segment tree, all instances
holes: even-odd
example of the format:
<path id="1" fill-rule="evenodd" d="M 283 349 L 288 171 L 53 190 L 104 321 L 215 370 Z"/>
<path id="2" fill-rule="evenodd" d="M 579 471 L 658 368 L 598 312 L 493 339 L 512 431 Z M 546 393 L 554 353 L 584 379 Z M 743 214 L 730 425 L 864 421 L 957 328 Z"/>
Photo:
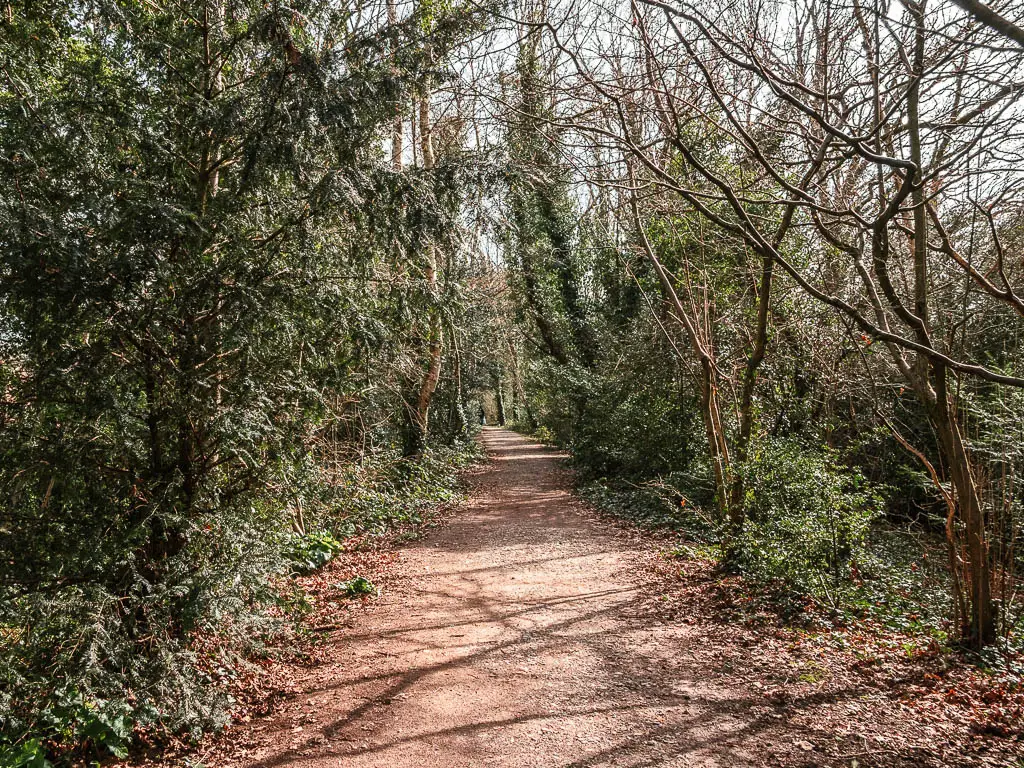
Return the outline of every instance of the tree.
<path id="1" fill-rule="evenodd" d="M 964 640 L 977 647 L 995 640 L 988 514 L 977 480 L 984 473 L 965 433 L 963 412 L 965 393 L 996 387 L 1021 387 L 1020 360 L 998 341 L 1014 337 L 1021 313 L 1019 279 L 1005 257 L 999 234 L 1015 230 L 1012 190 L 1019 181 L 1003 162 L 1017 151 L 1022 54 L 999 39 L 998 34 L 950 11 L 923 3 L 894 8 L 813 0 L 779 4 L 675 5 L 647 1 L 591 9 L 618 24 L 616 35 L 585 38 L 553 17 L 535 24 L 557 48 L 565 64 L 556 77 L 565 95 L 563 113 L 548 118 L 564 137 L 587 137 L 618 158 L 601 166 L 589 163 L 563 139 L 585 180 L 625 192 L 636 241 L 661 278 L 662 292 L 704 372 L 700 378 L 709 460 L 714 469 L 722 513 L 741 531 L 746 500 L 742 470 L 757 438 L 758 374 L 770 349 L 772 288 L 780 272 L 805 294 L 839 313 L 861 352 L 885 349 L 889 363 L 873 355 L 871 374 L 889 382 L 896 377 L 917 396 L 935 436 L 934 461 L 915 449 L 936 472 L 936 492 L 949 502 L 949 544 Z M 744 314 L 748 319 L 725 347 L 726 360 L 743 345 L 742 375 L 717 382 L 725 367 L 713 340 L 721 325 L 706 320 L 715 301 L 678 295 L 693 277 L 692 264 L 667 270 L 648 230 L 678 215 L 697 215 L 759 261 Z M 734 427 L 716 401 L 724 387 L 736 393 Z M 981 318 L 1012 324 L 994 335 Z M 684 212 L 666 211 L 666 195 L 676 197 Z"/>
<path id="2" fill-rule="evenodd" d="M 376 19 L 361 23 L 355 9 L 315 0 L 287 6 L 242 0 L 200 0 L 172 5 L 10 3 L 0 50 L 0 125 L 5 183 L 0 194 L 0 336 L 3 384 L 0 485 L 9 501 L 0 516 L 3 624 L 28 628 L 5 654 L 6 691 L 22 691 L 11 711 L 25 712 L 53 691 L 45 678 L 59 670 L 90 696 L 124 700 L 129 689 L 167 725 L 192 725 L 216 717 L 191 643 L 198 634 L 248 636 L 269 594 L 268 576 L 283 567 L 282 538 L 291 526 L 289 511 L 324 471 L 311 467 L 311 451 L 365 381 L 396 379 L 393 357 L 406 343 L 381 331 L 389 296 L 371 280 L 385 258 L 407 266 L 444 239 L 462 196 L 452 175 L 428 183 L 382 164 L 376 147 L 402 107 L 468 27 L 464 11 L 433 18 L 429 51 L 421 43 L 418 18 L 389 26 Z"/>

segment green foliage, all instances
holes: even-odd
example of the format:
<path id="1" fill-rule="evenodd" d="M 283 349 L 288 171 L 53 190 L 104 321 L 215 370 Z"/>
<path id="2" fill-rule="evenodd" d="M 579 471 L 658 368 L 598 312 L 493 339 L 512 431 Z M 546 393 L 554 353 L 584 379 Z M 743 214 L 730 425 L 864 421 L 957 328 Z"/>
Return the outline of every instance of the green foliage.
<path id="1" fill-rule="evenodd" d="M 310 572 L 322 567 L 332 560 L 343 548 L 343 544 L 328 532 L 315 532 L 296 535 L 289 541 L 286 550 L 288 560 L 295 572 L 302 573 Z"/>
<path id="2" fill-rule="evenodd" d="M 680 372 L 676 366 L 664 364 L 625 341 L 622 353 L 600 365 L 587 377 L 583 407 L 577 412 L 570 444 L 575 460 L 589 476 L 611 476 L 637 480 L 645 480 L 678 470 L 689 470 L 695 455 L 694 444 L 699 438 L 692 429 L 699 424 L 694 401 L 678 393 Z M 647 382 L 642 388 L 635 385 L 638 379 Z M 626 368 L 633 375 L 624 375 Z"/>
<path id="3" fill-rule="evenodd" d="M 377 594 L 377 587 L 365 577 L 358 576 L 337 585 L 343 594 L 349 597 L 357 597 Z"/>
<path id="4" fill-rule="evenodd" d="M 429 46 L 420 37 L 416 18 L 386 30 L 363 25 L 357 8 L 322 0 L 300 0 L 286 8 L 256 0 L 210 3 L 11 3 L 6 8 L 0 54 L 5 79 L 0 87 L 0 229 L 0 494 L 0 731 L 15 754 L 31 755 L 31 744 L 87 742 L 97 751 L 122 752 L 133 726 L 193 733 L 222 724 L 233 660 L 275 631 L 273 579 L 296 566 L 314 567 L 337 548 L 327 534 L 296 543 L 290 531 L 293 508 L 324 513 L 337 477 L 367 454 L 390 452 L 402 412 L 394 386 L 405 363 L 408 332 L 426 300 L 418 282 L 406 291 L 392 288 L 394 274 L 407 274 L 427 246 L 442 248 L 456 242 L 465 178 L 455 154 L 435 170 L 397 172 L 379 156 L 379 140 L 425 80 L 443 77 L 443 57 L 473 26 L 467 10 L 438 8 L 431 13 Z M 439 491 L 417 469 L 393 479 L 393 492 L 429 502 Z M 310 529 L 332 531 L 338 515 L 327 514 Z"/>
<path id="5" fill-rule="evenodd" d="M 550 66 L 540 51 L 539 31 L 534 29 L 521 41 L 516 62 L 517 76 L 515 98 L 517 109 L 509 112 L 506 139 L 510 165 L 505 200 L 510 225 L 505 237 L 515 264 L 511 272 L 520 298 L 519 311 L 540 336 L 539 347 L 562 366 L 574 361 L 587 368 L 593 364 L 597 342 L 590 320 L 590 307 L 583 288 L 587 266 L 577 239 L 575 205 L 565 168 L 556 161 L 553 141 L 544 133 L 551 130 L 552 112 L 545 89 L 546 67 Z"/>
<path id="6" fill-rule="evenodd" d="M 47 751 L 39 738 L 33 738 L 21 742 L 16 745 L 5 745 L 0 741 L 0 768 L 51 768 L 52 764 L 47 758 Z"/>
<path id="7" fill-rule="evenodd" d="M 90 698 L 75 688 L 61 688 L 54 692 L 48 707 L 41 712 L 32 737 L 4 747 L 0 741 L 0 768 L 47 768 L 53 764 L 47 759 L 48 750 L 44 745 L 44 740 L 54 744 L 72 746 L 90 753 L 97 757 L 112 756 L 122 758 L 127 756 L 135 725 L 133 709 L 127 702 Z"/>
<path id="8" fill-rule="evenodd" d="M 120 758 L 127 757 L 127 748 L 132 736 L 134 726 L 133 709 L 127 702 L 90 699 L 75 689 L 57 691 L 52 705 L 43 713 L 42 722 L 51 733 L 51 738 L 59 742 L 90 747 L 99 754 L 106 752 Z"/>
<path id="9" fill-rule="evenodd" d="M 541 425 L 531 433 L 531 436 L 540 442 L 549 445 L 553 445 L 557 443 L 557 439 L 555 435 L 548 427 Z"/>
<path id="10" fill-rule="evenodd" d="M 945 641 L 948 634 L 951 596 L 948 589 L 947 555 L 943 537 L 927 531 L 912 532 L 879 524 L 870 531 L 864 553 L 857 560 L 858 582 L 850 603 L 851 608 L 863 614 L 871 615 L 890 627 L 902 632 L 919 632 Z"/>
<path id="11" fill-rule="evenodd" d="M 862 555 L 871 522 L 881 515 L 882 503 L 878 490 L 869 484 L 857 470 L 841 466 L 834 454 L 825 449 L 811 450 L 792 438 L 760 441 L 745 471 L 747 522 L 730 546 L 729 559 L 746 574 L 761 582 L 778 584 L 789 590 L 823 599 L 833 605 L 839 605 L 852 582 L 850 568 Z"/>
<path id="12" fill-rule="evenodd" d="M 423 522 L 424 513 L 440 505 L 456 500 L 461 492 L 459 473 L 480 459 L 480 448 L 474 441 L 447 446 L 434 446 L 413 459 L 404 459 L 390 451 L 366 457 L 362 465 L 352 465 L 322 488 L 317 502 L 322 506 L 321 517 L 339 539 L 359 535 L 383 535 L 395 529 Z"/>
<path id="13" fill-rule="evenodd" d="M 675 531 L 690 540 L 712 543 L 719 540 L 719 529 L 700 504 L 694 502 L 693 476 L 680 472 L 659 477 L 637 484 L 629 483 L 621 479 L 607 478 L 583 483 L 579 490 L 585 499 L 603 511 L 646 528 Z"/>

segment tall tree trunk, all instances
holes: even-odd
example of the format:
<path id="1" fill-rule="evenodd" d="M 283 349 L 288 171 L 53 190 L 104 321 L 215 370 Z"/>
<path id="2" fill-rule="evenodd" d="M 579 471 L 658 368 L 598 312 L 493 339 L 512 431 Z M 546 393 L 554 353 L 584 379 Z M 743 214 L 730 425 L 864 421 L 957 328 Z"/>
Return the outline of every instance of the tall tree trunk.
<path id="1" fill-rule="evenodd" d="M 518 351 L 513 341 L 509 340 L 508 345 L 511 362 L 511 379 L 513 403 L 512 404 L 512 418 L 514 423 L 518 423 L 521 419 L 526 400 L 520 369 L 520 361 Z"/>
<path id="2" fill-rule="evenodd" d="M 966 542 L 967 570 L 965 575 L 968 601 L 968 615 L 962 618 L 961 636 L 972 648 L 980 648 L 996 641 L 996 620 L 991 591 L 991 566 L 984 510 L 973 471 L 973 463 L 963 438 L 955 406 L 951 405 L 946 383 L 946 369 L 940 363 L 932 366 L 936 385 L 935 397 L 929 404 L 929 415 L 936 431 L 951 483 L 955 492 L 954 500 L 964 527 Z M 959 546 L 956 537 L 951 537 L 947 545 L 952 548 L 951 557 L 954 561 L 960 554 L 954 550 Z"/>
<path id="3" fill-rule="evenodd" d="M 504 394 L 503 390 L 504 384 L 501 369 L 501 364 L 496 364 L 494 371 L 494 383 L 496 402 L 498 424 L 505 427 L 506 421 L 506 416 Z"/>
<path id="4" fill-rule="evenodd" d="M 529 255 L 523 253 L 521 259 L 525 298 L 541 337 L 545 351 L 561 365 L 568 365 L 569 357 L 546 313 L 545 307 L 540 297 L 540 291 L 533 263 Z"/>
<path id="5" fill-rule="evenodd" d="M 393 169 L 401 171 L 403 165 L 404 135 L 403 119 L 400 112 L 395 115 L 392 124 L 392 137 L 391 156 Z M 393 26 L 397 24 L 397 5 L 396 0 L 387 0 L 387 16 L 389 25 Z M 392 60 L 394 60 L 397 48 L 393 47 L 391 53 Z"/>
<path id="6" fill-rule="evenodd" d="M 718 378 L 711 346 L 701 335 L 694 319 L 690 317 L 678 295 L 668 272 L 655 253 L 642 224 L 635 196 L 630 200 L 634 226 L 644 254 L 658 276 L 664 297 L 671 305 L 676 319 L 683 327 L 701 367 L 700 377 L 702 413 L 716 490 L 716 502 L 720 519 L 727 520 L 730 487 L 732 483 L 730 457 L 719 401 Z"/>
<path id="7" fill-rule="evenodd" d="M 430 305 L 428 310 L 426 346 L 421 364 L 422 376 L 413 396 L 413 402 L 406 404 L 407 421 L 403 449 L 406 456 L 419 455 L 426 446 L 429 428 L 429 415 L 431 403 L 439 381 L 443 349 L 442 338 L 441 314 L 437 294 L 438 285 L 436 247 L 430 243 L 425 250 L 425 276 Z M 421 153 L 424 169 L 429 170 L 435 168 L 435 161 L 430 110 L 430 89 L 420 99 L 418 112 Z"/>
<path id="8" fill-rule="evenodd" d="M 461 351 L 453 332 L 452 341 L 452 349 L 454 353 L 454 366 L 455 392 L 452 399 L 450 422 L 450 429 L 461 438 L 468 438 L 470 434 L 468 422 L 466 418 L 466 411 L 464 398 L 463 377 L 463 363 Z"/>
<path id="9" fill-rule="evenodd" d="M 771 285 L 773 277 L 774 259 L 769 253 L 762 257 L 761 279 L 758 289 L 757 316 L 753 347 L 745 365 L 739 408 L 739 431 L 736 442 L 735 461 L 737 469 L 731 485 L 728 514 L 731 531 L 734 536 L 740 533 L 745 519 L 743 467 L 748 459 L 754 420 L 753 397 L 759 368 L 765 356 L 767 341 Z"/>
<path id="10" fill-rule="evenodd" d="M 968 612 L 960 633 L 970 646 L 977 648 L 993 643 L 996 638 L 996 625 L 991 593 L 991 570 L 984 509 L 975 479 L 973 462 L 962 435 L 955 400 L 948 391 L 946 365 L 918 353 L 914 368 L 914 378 L 918 379 L 916 389 L 924 401 L 936 431 L 951 483 L 955 491 L 955 502 L 964 525 L 968 571 L 965 575 L 967 582 Z M 911 159 L 915 166 L 911 197 L 913 205 L 913 231 L 911 246 L 914 269 L 914 311 L 910 324 L 920 341 L 930 346 L 931 325 L 929 316 L 928 223 L 924 185 L 924 162 L 920 129 L 920 88 L 926 66 L 925 25 L 926 0 L 907 6 L 914 19 L 913 75 L 907 94 L 907 125 Z M 930 369 L 934 390 L 927 384 Z M 957 547 L 955 536 L 949 542 L 949 547 Z"/>

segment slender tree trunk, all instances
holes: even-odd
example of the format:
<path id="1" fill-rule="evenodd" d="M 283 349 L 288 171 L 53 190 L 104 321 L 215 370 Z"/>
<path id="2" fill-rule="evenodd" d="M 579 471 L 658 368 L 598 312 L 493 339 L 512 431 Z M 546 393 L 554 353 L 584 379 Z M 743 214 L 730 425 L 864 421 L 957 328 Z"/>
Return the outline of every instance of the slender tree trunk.
<path id="1" fill-rule="evenodd" d="M 964 525 L 968 566 L 967 581 L 968 613 L 961 631 L 963 638 L 975 649 L 996 641 L 996 625 L 991 593 L 991 572 L 985 515 L 975 478 L 973 462 L 962 435 L 955 403 L 947 388 L 948 375 L 945 365 L 919 354 L 914 369 L 920 380 L 916 389 L 923 398 L 936 431 L 949 476 L 955 492 L 955 501 Z M 912 326 L 920 340 L 930 345 L 931 322 L 929 317 L 928 222 L 924 184 L 924 163 L 920 130 L 920 86 L 925 73 L 925 22 L 926 0 L 907 6 L 914 19 L 913 76 L 907 94 L 907 124 L 911 159 L 915 166 L 911 198 L 913 205 L 913 234 L 911 244 L 914 273 L 914 314 Z M 931 371 L 935 392 L 929 392 L 927 372 Z M 948 546 L 956 547 L 955 537 Z"/>
<path id="2" fill-rule="evenodd" d="M 766 349 L 770 306 L 770 294 L 775 259 L 770 255 L 764 255 L 762 259 L 761 280 L 758 289 L 758 305 L 753 348 L 746 362 L 740 399 L 739 416 L 739 431 L 736 442 L 735 461 L 737 467 L 730 492 L 729 507 L 729 522 L 734 536 L 741 531 L 745 517 L 743 467 L 748 459 L 754 419 L 753 397 L 757 379 L 757 372 L 764 358 Z"/>
<path id="3" fill-rule="evenodd" d="M 494 368 L 494 382 L 496 401 L 498 425 L 505 426 L 506 422 L 506 416 L 504 394 L 504 385 L 500 363 Z"/>
<path id="4" fill-rule="evenodd" d="M 402 115 L 399 113 L 395 115 L 392 124 L 392 142 L 391 151 L 392 165 L 395 170 L 401 170 L 403 166 L 404 134 L 404 129 Z M 387 16 L 389 24 L 393 26 L 397 24 L 397 7 L 396 0 L 387 0 Z M 392 48 L 391 55 L 392 60 L 394 60 L 396 51 Z"/>
<path id="5" fill-rule="evenodd" d="M 955 502 L 963 522 L 966 541 L 968 614 L 961 629 L 962 638 L 973 648 L 980 648 L 996 641 L 996 623 L 991 591 L 991 567 L 984 510 L 973 471 L 973 463 L 963 438 L 955 407 L 951 406 L 946 384 L 946 371 L 942 365 L 933 365 L 936 384 L 935 397 L 929 406 L 929 414 L 935 427 L 951 483 L 955 492 Z M 954 537 L 948 543 L 952 549 L 958 545 Z"/>
<path id="6" fill-rule="evenodd" d="M 430 243 L 425 250 L 425 275 L 430 303 L 427 322 L 426 348 L 423 360 L 423 375 L 419 382 L 412 402 L 406 405 L 407 420 L 403 450 L 406 456 L 420 455 L 427 444 L 430 406 L 439 381 L 443 350 L 441 316 L 437 293 L 438 285 L 436 248 Z M 435 168 L 435 161 L 430 110 L 430 94 L 429 89 L 420 100 L 418 113 L 419 123 L 419 135 L 424 169 L 429 170 Z"/>
<path id="7" fill-rule="evenodd" d="M 519 355 L 515 344 L 510 340 L 508 343 L 509 351 L 512 363 L 511 368 L 511 373 L 512 395 L 513 399 L 512 408 L 512 416 L 513 422 L 519 422 L 521 418 L 526 399 L 521 377 Z"/>
<path id="8" fill-rule="evenodd" d="M 671 305 L 677 321 L 682 325 L 701 366 L 702 413 L 716 488 L 716 501 L 720 519 L 727 520 L 731 475 L 730 454 L 721 415 L 716 367 L 710 346 L 702 337 L 694 319 L 689 316 L 676 291 L 668 272 L 657 257 L 643 227 L 635 197 L 631 201 L 634 226 L 644 254 L 658 276 L 664 297 Z"/>
<path id="9" fill-rule="evenodd" d="M 546 316 L 535 272 L 529 256 L 523 253 L 522 260 L 522 269 L 526 299 L 547 353 L 561 365 L 568 365 L 569 357 L 557 335 L 555 329 Z"/>
<path id="10" fill-rule="evenodd" d="M 453 427 L 454 432 L 464 439 L 470 435 L 464 399 L 463 378 L 463 367 L 462 354 L 453 337 L 453 343 L 455 370 L 455 391 L 452 402 L 454 420 Z"/>
<path id="11" fill-rule="evenodd" d="M 728 514 L 728 497 L 730 481 L 730 459 L 721 419 L 717 382 L 713 361 L 707 356 L 701 358 L 702 411 L 716 488 L 716 500 L 720 519 L 726 519 Z"/>

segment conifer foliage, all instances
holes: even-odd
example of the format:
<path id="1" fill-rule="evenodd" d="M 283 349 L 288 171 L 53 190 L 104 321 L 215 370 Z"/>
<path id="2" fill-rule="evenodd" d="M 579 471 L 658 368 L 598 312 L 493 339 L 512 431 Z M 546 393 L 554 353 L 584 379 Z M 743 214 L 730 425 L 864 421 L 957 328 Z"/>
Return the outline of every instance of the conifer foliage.
<path id="1" fill-rule="evenodd" d="M 352 435 L 352 407 L 376 408 L 386 424 L 400 409 L 386 389 L 401 361 L 401 345 L 388 322 L 411 289 L 387 282 L 425 250 L 451 243 L 461 196 L 455 166 L 397 171 L 384 162 L 376 141 L 420 88 L 428 62 L 419 17 L 385 25 L 344 4 L 307 0 L 286 5 L 253 0 L 189 0 L 180 3 L 110 0 L 68 2 L 9 2 L 0 45 L 0 157 L 5 183 L 0 186 L 0 489 L 0 550 L 4 564 L 0 596 L 0 726 L 14 741 L 75 702 L 109 720 L 101 702 L 125 701 L 121 731 L 139 718 L 173 727 L 199 727 L 217 719 L 221 702 L 209 695 L 214 660 L 198 652 L 197 638 L 214 635 L 249 637 L 269 593 L 267 576 L 283 569 L 288 531 L 303 528 L 302 500 L 323 488 L 325 436 L 387 445 L 389 434 Z M 455 11 L 429 19 L 432 60 L 467 31 L 467 15 Z"/>
<path id="2" fill-rule="evenodd" d="M 45 766 L 70 755 L 122 753 L 139 733 L 198 732 L 226 719 L 228 679 L 288 611 L 289 575 L 323 567 L 353 534 L 385 531 L 454 494 L 454 472 L 470 455 L 471 422 L 509 424 L 570 450 L 584 496 L 634 521 L 666 527 L 759 590 L 790 618 L 812 607 L 839 623 L 918 628 L 933 643 L 1022 657 L 1024 548 L 1024 207 L 1020 198 L 1024 113 L 1023 19 L 1013 0 L 847 4 L 834 0 L 662 0 L 479 3 L 454 0 L 5 0 L 0 10 L 0 768 Z M 374 584 L 351 578 L 346 593 L 372 595 Z"/>

